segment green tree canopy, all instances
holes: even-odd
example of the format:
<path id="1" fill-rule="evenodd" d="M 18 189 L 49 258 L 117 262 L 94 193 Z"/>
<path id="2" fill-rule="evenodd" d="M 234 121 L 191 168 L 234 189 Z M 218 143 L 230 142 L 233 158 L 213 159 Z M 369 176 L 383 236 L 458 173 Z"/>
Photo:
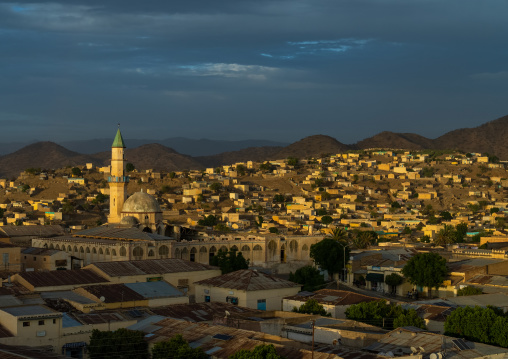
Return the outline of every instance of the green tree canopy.
<path id="1" fill-rule="evenodd" d="M 71 171 L 72 175 L 77 176 L 81 176 L 82 174 L 82 173 L 81 169 L 77 167 L 73 167 Z"/>
<path id="2" fill-rule="evenodd" d="M 315 267 L 311 266 L 305 266 L 296 270 L 294 274 L 290 271 L 289 280 L 291 281 L 303 285 L 302 290 L 307 291 L 313 291 L 317 289 L 321 289 L 325 282 L 324 277 Z"/>
<path id="3" fill-rule="evenodd" d="M 299 162 L 298 158 L 292 157 L 288 157 L 287 160 L 287 164 L 291 166 L 296 166 L 294 167 L 298 166 Z"/>
<path id="4" fill-rule="evenodd" d="M 202 226 L 211 227 L 215 226 L 218 222 L 218 220 L 216 216 L 212 215 L 209 215 L 198 221 L 198 225 Z"/>
<path id="5" fill-rule="evenodd" d="M 159 342 L 155 344 L 152 350 L 152 359 L 207 359 L 209 356 L 200 348 L 191 348 L 186 340 L 182 336 L 181 334 L 177 334 L 170 339 L 170 340 Z"/>
<path id="6" fill-rule="evenodd" d="M 326 312 L 324 306 L 320 304 L 317 300 L 313 299 L 309 299 L 303 304 L 298 308 L 294 307 L 293 312 L 308 314 L 312 314 L 331 317 L 331 314 Z"/>
<path id="7" fill-rule="evenodd" d="M 209 189 L 215 192 L 219 191 L 222 187 L 222 184 L 218 182 L 213 182 L 215 183 L 210 184 L 209 188 L 211 188 Z"/>
<path id="8" fill-rule="evenodd" d="M 466 296 L 483 294 L 483 291 L 479 288 L 478 288 L 471 286 L 467 286 L 463 288 L 458 290 L 457 292 L 457 296 Z"/>
<path id="9" fill-rule="evenodd" d="M 95 329 L 92 332 L 89 345 L 87 346 L 90 359 L 130 359 L 147 358 L 149 357 L 148 344 L 144 339 L 145 333 L 138 331 L 134 331 L 122 328 L 115 331 L 102 331 Z"/>
<path id="10" fill-rule="evenodd" d="M 222 274 L 224 274 L 243 269 L 248 269 L 249 261 L 244 258 L 241 252 L 233 251 L 228 252 L 219 250 L 217 254 L 210 259 L 210 264 L 214 266 L 218 266 L 221 270 Z"/>
<path id="11" fill-rule="evenodd" d="M 135 170 L 135 168 L 134 164 L 133 164 L 129 162 L 129 163 L 126 164 L 126 170 L 127 172 L 131 172 Z"/>
<path id="12" fill-rule="evenodd" d="M 425 286 L 429 288 L 429 296 L 430 296 L 432 288 L 439 288 L 442 284 L 447 274 L 446 259 L 435 253 L 418 253 L 408 261 L 402 270 L 402 273 L 409 282 L 418 286 Z"/>
<path id="13" fill-rule="evenodd" d="M 311 245 L 310 250 L 310 257 L 313 258 L 314 262 L 323 269 L 327 270 L 331 277 L 335 273 L 340 273 L 344 267 L 344 249 L 345 243 L 329 238 L 325 238 L 317 243 Z M 345 246 L 345 251 L 346 263 L 349 257 L 349 248 Z"/>
<path id="14" fill-rule="evenodd" d="M 325 225 L 331 224 L 333 222 L 333 218 L 331 216 L 327 215 L 321 217 L 321 223 Z"/>
<path id="15" fill-rule="evenodd" d="M 417 316 L 416 310 L 412 312 L 409 310 L 404 309 L 399 305 L 387 304 L 385 300 L 380 300 L 378 301 L 364 302 L 352 305 L 346 310 L 346 318 L 359 321 L 369 324 L 385 328 L 390 330 L 402 326 L 410 325 L 425 329 L 425 324 L 423 320 Z"/>
<path id="16" fill-rule="evenodd" d="M 286 359 L 286 358 L 278 354 L 275 348 L 272 344 L 266 345 L 268 344 L 264 344 L 255 347 L 252 351 L 247 350 L 243 349 L 228 357 L 228 359 Z"/>

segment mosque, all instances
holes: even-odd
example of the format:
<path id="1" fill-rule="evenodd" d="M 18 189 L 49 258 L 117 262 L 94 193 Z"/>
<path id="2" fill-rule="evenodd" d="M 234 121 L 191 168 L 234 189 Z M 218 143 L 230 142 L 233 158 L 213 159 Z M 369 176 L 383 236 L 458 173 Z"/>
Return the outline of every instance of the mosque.
<path id="1" fill-rule="evenodd" d="M 82 265 L 98 262 L 152 259 L 179 258 L 205 264 L 220 250 L 225 251 L 235 250 L 241 252 L 245 258 L 250 260 L 250 265 L 271 268 L 281 273 L 288 273 L 313 262 L 309 255 L 311 245 L 321 240 L 324 236 L 285 236 L 273 234 L 260 234 L 235 232 L 225 233 L 210 233 L 189 228 L 174 226 L 163 220 L 163 214 L 157 199 L 145 192 L 136 192 L 127 198 L 127 186 L 129 179 L 125 172 L 125 143 L 119 128 L 112 145 L 111 169 L 108 178 L 110 190 L 110 212 L 108 218 L 108 224 L 94 228 L 87 229 L 70 235 L 50 238 L 34 238 L 31 246 L 59 249 L 67 252 L 76 258 L 81 259 Z"/>

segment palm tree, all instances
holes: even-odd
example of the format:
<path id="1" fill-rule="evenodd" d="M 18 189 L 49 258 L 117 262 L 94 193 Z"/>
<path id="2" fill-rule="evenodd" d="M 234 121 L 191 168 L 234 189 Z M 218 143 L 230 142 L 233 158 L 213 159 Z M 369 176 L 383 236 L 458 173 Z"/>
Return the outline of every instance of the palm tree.
<path id="1" fill-rule="evenodd" d="M 326 238 L 328 238 L 336 240 L 340 242 L 348 242 L 349 237 L 349 233 L 343 228 L 339 227 L 337 227 L 332 230 L 332 234 L 326 236 Z"/>
<path id="2" fill-rule="evenodd" d="M 444 225 L 444 228 L 439 231 L 434 240 L 434 244 L 441 246 L 447 246 L 447 245 L 455 243 L 455 228 L 451 225 Z"/>

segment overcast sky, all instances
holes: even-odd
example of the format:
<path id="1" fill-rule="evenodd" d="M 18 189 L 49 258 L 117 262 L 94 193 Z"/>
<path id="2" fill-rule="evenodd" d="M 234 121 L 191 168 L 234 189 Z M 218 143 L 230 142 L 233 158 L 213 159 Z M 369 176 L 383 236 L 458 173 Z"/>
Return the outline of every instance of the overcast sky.
<path id="1" fill-rule="evenodd" d="M 62 140 L 113 137 L 119 121 L 125 138 L 160 139 L 177 136 L 217 139 L 243 139 L 260 138 L 291 142 L 313 134 L 327 134 L 348 145 L 382 131 L 411 132 L 434 138 L 456 128 L 473 127 L 508 114 L 508 0 L 252 0 L 71 0 L 7 2 L 0 0 L 0 141 L 9 142 L 20 140 Z"/>

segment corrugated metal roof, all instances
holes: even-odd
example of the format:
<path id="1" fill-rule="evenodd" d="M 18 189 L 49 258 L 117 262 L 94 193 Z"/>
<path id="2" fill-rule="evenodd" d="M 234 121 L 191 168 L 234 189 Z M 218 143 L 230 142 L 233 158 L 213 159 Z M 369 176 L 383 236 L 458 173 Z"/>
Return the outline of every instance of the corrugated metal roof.
<path id="1" fill-rule="evenodd" d="M 104 303 L 113 303 L 135 301 L 140 301 L 145 299 L 144 297 L 128 287 L 123 284 L 110 284 L 106 285 L 94 285 L 82 287 L 81 289 L 89 293 L 98 298 L 104 297 Z"/>
<path id="2" fill-rule="evenodd" d="M 127 283 L 124 285 L 139 294 L 145 298 L 149 299 L 154 298 L 183 296 L 184 294 L 176 288 L 170 284 L 166 282 L 162 281 L 156 282 L 145 282 L 131 283 Z"/>
<path id="3" fill-rule="evenodd" d="M 151 311 L 156 314 L 167 317 L 178 319 L 184 319 L 193 322 L 213 321 L 214 314 L 224 316 L 226 311 L 234 315 L 235 313 L 241 314 L 256 315 L 265 311 L 255 309 L 247 308 L 227 303 L 219 302 L 203 302 L 205 303 L 181 304 L 177 304 L 156 308 L 152 308 Z"/>
<path id="4" fill-rule="evenodd" d="M 70 285 L 104 283 L 109 282 L 108 280 L 100 276 L 91 270 L 83 269 L 79 270 L 59 270 L 44 272 L 23 272 L 16 274 L 18 275 L 36 288 L 41 287 Z"/>
<path id="5" fill-rule="evenodd" d="M 302 295 L 301 296 L 299 292 L 297 295 L 286 297 L 284 299 L 304 302 L 311 298 L 317 300 L 320 304 L 337 305 L 348 305 L 357 304 L 363 302 L 368 302 L 380 300 L 380 298 L 376 297 L 372 297 L 357 293 L 348 291 L 341 290 L 325 289 L 316 291 L 313 295 Z"/>
<path id="6" fill-rule="evenodd" d="M 137 228 L 123 227 L 119 227 L 111 225 L 101 226 L 92 228 L 77 232 L 72 235 L 75 237 L 85 237 L 103 239 L 126 240 L 144 240 L 148 241 L 155 240 L 171 240 L 171 237 L 166 237 L 161 235 L 144 232 Z"/>
<path id="7" fill-rule="evenodd" d="M 100 262 L 91 264 L 85 268 L 95 267 L 110 277 L 119 277 L 126 276 L 163 274 L 211 270 L 216 270 L 219 268 L 207 265 L 175 258 L 170 258 L 168 259 L 162 259 L 140 260 L 134 261 Z"/>
<path id="8" fill-rule="evenodd" d="M 47 292 L 43 292 L 40 294 L 43 299 L 60 299 L 69 300 L 77 303 L 84 304 L 91 304 L 96 303 L 90 299 L 69 290 L 70 291 L 61 291 Z"/>
<path id="9" fill-rule="evenodd" d="M 62 327 L 65 328 L 71 327 L 82 326 L 82 324 L 73 318 L 70 317 L 67 313 L 63 313 L 62 322 Z"/>
<path id="10" fill-rule="evenodd" d="M 64 230 L 61 226 L 57 225 L 45 225 L 19 226 L 15 226 L 12 225 L 8 226 L 0 226 L 0 232 L 4 232 L 7 236 L 12 238 L 15 237 L 27 236 L 40 237 L 49 237 L 62 235 L 66 234 Z"/>
<path id="11" fill-rule="evenodd" d="M 61 314 L 47 307 L 40 305 L 35 305 L 33 306 L 20 306 L 16 307 L 2 308 L 1 310 L 12 315 L 16 317 L 23 316 L 39 315 L 52 314 Z"/>
<path id="12" fill-rule="evenodd" d="M 266 290 L 297 287 L 301 287 L 302 285 L 276 277 L 258 271 L 247 269 L 225 274 L 221 276 L 203 280 L 195 283 L 196 284 L 233 289 L 250 291 L 261 290 Z"/>

